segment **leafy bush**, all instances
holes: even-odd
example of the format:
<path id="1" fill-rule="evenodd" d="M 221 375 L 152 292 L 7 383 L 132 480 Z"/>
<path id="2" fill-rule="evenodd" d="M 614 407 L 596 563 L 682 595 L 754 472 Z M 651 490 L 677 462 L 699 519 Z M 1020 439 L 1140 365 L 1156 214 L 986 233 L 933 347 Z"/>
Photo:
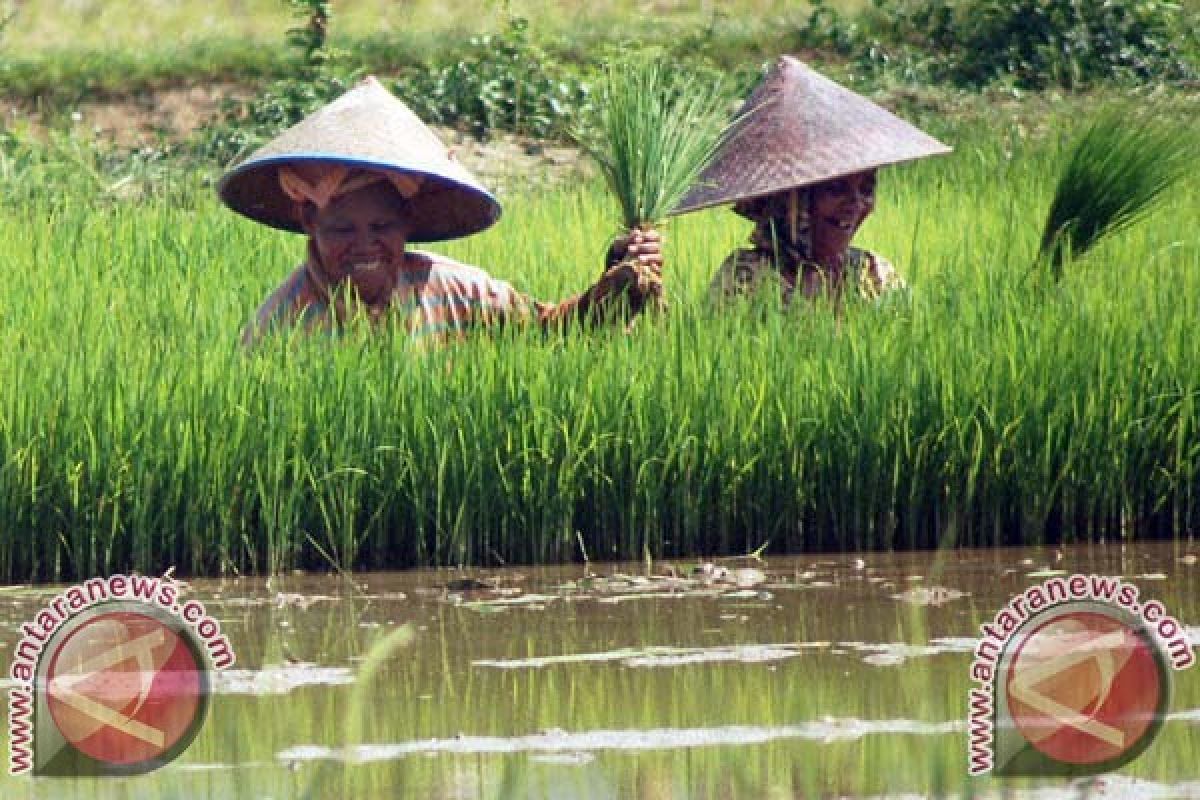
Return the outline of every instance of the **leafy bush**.
<path id="1" fill-rule="evenodd" d="M 896 49 L 920 51 L 931 78 L 966 86 L 981 86 L 1005 78 L 1022 88 L 1038 89 L 1053 85 L 1072 89 L 1110 80 L 1176 80 L 1194 77 L 1196 70 L 1178 45 L 1186 31 L 1180 6 L 1159 0 L 914 0 L 874 0 L 873 27 L 883 46 L 874 41 L 877 61 L 902 56 Z M 865 55 L 865 42 L 859 42 L 859 55 Z"/>
<path id="2" fill-rule="evenodd" d="M 565 139 L 582 115 L 593 107 L 590 82 L 576 69 L 569 68 L 533 42 L 525 18 L 511 17 L 504 32 L 471 37 L 464 53 L 439 63 L 409 67 L 391 87 L 425 122 L 459 127 L 481 138 L 496 129 L 537 137 Z M 289 0 L 304 16 L 306 25 L 288 30 L 288 44 L 296 53 L 296 76 L 276 81 L 251 101 L 233 101 L 224 107 L 220 121 L 205 134 L 200 146 L 201 155 L 225 163 L 234 161 L 350 88 L 359 74 L 339 68 L 343 55 L 327 48 L 325 39 L 330 19 L 329 0 Z"/>
<path id="3" fill-rule="evenodd" d="M 806 48 L 828 48 L 843 56 L 850 56 L 860 52 L 866 39 L 860 27 L 856 22 L 848 20 L 834 8 L 825 4 L 824 0 L 811 0 L 812 9 L 806 21 L 795 32 L 797 49 Z"/>
<path id="4" fill-rule="evenodd" d="M 593 107 L 591 81 L 552 57 L 532 40 L 527 19 L 514 15 L 503 32 L 471 37 L 465 55 L 449 63 L 410 70 L 395 83 L 395 90 L 425 121 L 464 128 L 481 137 L 496 129 L 545 138 L 564 138 L 578 117 Z"/>

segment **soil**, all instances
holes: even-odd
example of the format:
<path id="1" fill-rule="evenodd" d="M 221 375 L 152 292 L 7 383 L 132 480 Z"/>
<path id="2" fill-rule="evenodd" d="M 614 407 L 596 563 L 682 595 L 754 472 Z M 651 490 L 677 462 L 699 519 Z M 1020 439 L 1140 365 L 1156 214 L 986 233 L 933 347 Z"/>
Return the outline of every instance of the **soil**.
<path id="1" fill-rule="evenodd" d="M 235 84 L 212 84 L 186 87 L 172 87 L 121 97 L 82 103 L 63 119 L 61 112 L 45 113 L 36 108 L 0 99 L 0 130 L 17 123 L 35 135 L 43 135 L 48 128 L 68 127 L 99 142 L 125 148 L 137 148 L 184 140 L 218 116 L 225 101 L 249 98 L 252 90 Z M 496 132 L 485 141 L 453 128 L 433 126 L 434 131 L 454 154 L 488 186 L 500 192 L 511 188 L 555 184 L 588 168 L 577 148 Z"/>

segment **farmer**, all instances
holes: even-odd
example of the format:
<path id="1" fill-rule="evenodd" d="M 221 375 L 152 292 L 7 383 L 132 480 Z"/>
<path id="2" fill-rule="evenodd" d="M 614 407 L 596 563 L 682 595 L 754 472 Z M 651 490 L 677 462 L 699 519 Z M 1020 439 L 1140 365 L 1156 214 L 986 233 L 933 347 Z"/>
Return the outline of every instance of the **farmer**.
<path id="1" fill-rule="evenodd" d="M 661 297 L 661 255 L 657 233 L 635 234 L 615 247 L 628 257 L 612 263 L 596 284 L 577 296 L 557 304 L 538 303 L 477 268 L 432 253 L 407 249 L 407 243 L 444 240 L 468 235 L 490 226 L 501 213 L 497 202 L 403 103 L 370 78 L 277 137 L 225 176 L 219 185 L 220 198 L 232 209 L 266 225 L 308 234 L 308 257 L 265 301 L 243 335 L 243 342 L 252 344 L 273 328 L 298 324 L 309 330 L 336 331 L 353 318 L 365 318 L 373 324 L 397 324 L 414 338 L 431 335 L 443 340 L 473 327 L 532 320 L 548 328 L 621 319 Z"/>
<path id="2" fill-rule="evenodd" d="M 775 64 L 737 114 L 738 122 L 701 178 L 675 210 L 676 214 L 732 202 L 734 211 L 755 223 L 749 247 L 732 252 L 717 272 L 710 290 L 719 299 L 769 286 L 777 287 L 786 305 L 797 291 L 809 299 L 824 295 L 838 301 L 849 291 L 859 298 L 874 299 L 905 284 L 890 263 L 876 253 L 850 246 L 854 235 L 875 206 L 877 167 L 950 151 L 944 145 L 870 101 L 824 77 L 793 58 L 784 56 Z"/>

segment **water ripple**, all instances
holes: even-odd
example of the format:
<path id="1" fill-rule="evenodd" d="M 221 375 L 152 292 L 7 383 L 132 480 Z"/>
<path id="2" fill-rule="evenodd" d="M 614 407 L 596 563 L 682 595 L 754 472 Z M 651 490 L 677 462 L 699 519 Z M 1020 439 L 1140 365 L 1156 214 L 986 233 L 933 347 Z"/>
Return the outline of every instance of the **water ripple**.
<path id="1" fill-rule="evenodd" d="M 307 745 L 290 748 L 277 754 L 279 760 L 292 762 L 318 760 L 365 762 L 397 759 L 413 755 L 448 754 L 571 753 L 611 750 L 650 750 L 755 744 L 795 738 L 828 742 L 854 740 L 875 734 L 941 735 L 962 732 L 966 727 L 960 720 L 934 723 L 902 719 L 880 720 L 861 720 L 853 718 L 827 718 L 795 725 L 777 726 L 729 726 L 705 728 L 686 728 L 603 730 L 572 732 L 556 729 L 528 735 L 509 737 L 460 735 L 452 738 L 417 740 L 387 744 L 362 745 L 350 748 L 335 748 Z"/>

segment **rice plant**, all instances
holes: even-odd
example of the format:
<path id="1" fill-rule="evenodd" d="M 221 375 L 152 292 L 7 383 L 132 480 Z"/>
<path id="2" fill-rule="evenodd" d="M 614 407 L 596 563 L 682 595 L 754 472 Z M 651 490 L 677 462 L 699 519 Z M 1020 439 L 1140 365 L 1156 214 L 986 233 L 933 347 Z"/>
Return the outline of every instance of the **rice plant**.
<path id="1" fill-rule="evenodd" d="M 0 500 L 0 573 L 9 581 L 64 579 L 123 569 L 203 574 L 576 560 L 584 549 L 592 560 L 749 552 L 768 542 L 768 552 L 1175 537 L 1200 527 L 1200 336 L 1181 298 L 1200 297 L 1200 255 L 1191 229 L 1160 213 L 1092 253 L 1099 265 L 1154 264 L 1136 272 L 1102 269 L 1034 302 L 1019 280 L 1039 232 L 1013 222 L 1013 209 L 1049 194 L 1043 177 L 1058 158 L 1053 147 L 1027 147 L 1006 160 L 992 131 L 959 134 L 981 157 L 916 164 L 891 172 L 858 242 L 891 257 L 912 288 L 910 298 L 893 306 L 856 308 L 840 320 L 820 308 L 743 303 L 719 311 L 706 302 L 706 283 L 730 250 L 745 239 L 747 223 L 717 209 L 674 220 L 675 310 L 668 318 L 627 335 L 603 329 L 547 339 L 535 326 L 468 338 L 445 349 L 423 350 L 401 337 L 279 335 L 249 355 L 237 346 L 238 333 L 267 292 L 304 257 L 304 240 L 256 226 L 222 210 L 197 182 L 182 181 L 183 203 L 155 197 L 97 202 L 69 185 L 5 198 L 0 227 L 7 276 L 0 316 Z M 612 199 L 599 180 L 515 198 L 494 230 L 441 246 L 448 255 L 483 267 L 543 301 L 560 300 L 592 282 L 604 257 Z M 1184 218 L 1200 208 L 1193 185 L 1183 181 L 1172 198 Z M 968 205 L 957 188 L 987 181 L 997 190 Z"/>
<path id="2" fill-rule="evenodd" d="M 1041 238 L 1039 258 L 1047 263 L 1056 279 L 1061 278 L 1065 261 L 1083 254 L 1104 238 L 1124 229 L 1151 212 L 1184 177 L 1191 174 L 1196 153 L 1194 134 L 1190 127 L 1163 120 L 1153 113 L 1132 114 L 1127 110 L 1110 110 L 1098 117 L 1070 147 L 1066 163 L 1060 173 Z"/>
<path id="3" fill-rule="evenodd" d="M 610 66 L 602 84 L 597 123 L 598 135 L 581 137 L 581 143 L 594 158 L 620 208 L 622 224 L 628 229 L 651 226 L 665 218 L 700 175 L 715 153 L 725 126 L 724 100 L 719 84 L 705 84 L 693 77 L 671 72 L 660 61 L 642 58 Z"/>

